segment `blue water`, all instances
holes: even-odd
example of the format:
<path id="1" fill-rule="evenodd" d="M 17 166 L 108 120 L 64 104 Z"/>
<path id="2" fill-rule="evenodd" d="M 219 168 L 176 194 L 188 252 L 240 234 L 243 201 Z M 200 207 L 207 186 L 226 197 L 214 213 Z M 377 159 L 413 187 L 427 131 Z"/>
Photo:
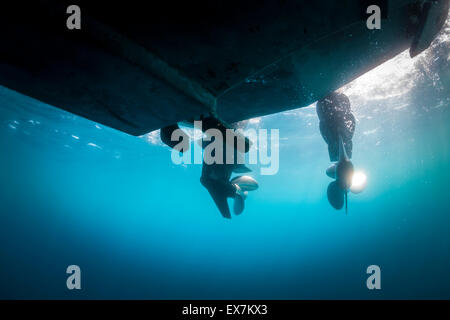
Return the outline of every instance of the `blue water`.
<path id="1" fill-rule="evenodd" d="M 367 173 L 369 184 L 363 193 L 350 196 L 349 214 L 331 209 L 326 198 L 326 187 L 331 180 L 323 173 L 329 164 L 326 146 L 319 133 L 314 107 L 264 117 L 249 126 L 280 129 L 280 171 L 274 176 L 260 176 L 258 164 L 251 167 L 261 187 L 249 195 L 244 213 L 230 220 L 222 218 L 206 190 L 200 184 L 201 165 L 177 166 L 170 161 L 170 149 L 161 145 L 157 135 L 134 137 L 60 110 L 0 86 L 0 298 L 55 298 L 192 299 L 215 299 L 420 298 L 450 298 L 450 206 L 449 195 L 450 167 L 450 107 L 448 82 L 441 79 L 439 84 L 426 86 L 421 82 L 403 96 L 352 105 L 358 120 L 354 141 L 353 163 Z M 82 271 L 82 291 L 66 289 L 66 267 L 72 264 L 79 265 Z M 381 268 L 381 290 L 368 290 L 366 268 L 373 263 Z"/>

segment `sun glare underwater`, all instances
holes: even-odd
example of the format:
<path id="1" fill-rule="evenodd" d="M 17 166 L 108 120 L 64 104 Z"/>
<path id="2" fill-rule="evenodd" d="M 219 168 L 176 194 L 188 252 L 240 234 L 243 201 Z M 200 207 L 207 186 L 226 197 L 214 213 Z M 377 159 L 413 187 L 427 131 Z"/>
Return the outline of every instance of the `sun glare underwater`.
<path id="1" fill-rule="evenodd" d="M 160 142 L 158 131 L 136 138 L 34 100 L 0 86 L 1 181 L 0 202 L 0 298 L 15 298 L 240 299 L 450 298 L 450 206 L 449 195 L 450 167 L 450 67 L 450 28 L 449 22 L 428 50 L 411 60 L 406 51 L 340 89 L 349 96 L 357 120 L 352 161 L 361 174 L 355 175 L 354 188 L 367 184 L 364 192 L 349 195 L 348 215 L 329 206 L 325 190 L 330 180 L 325 174 L 329 161 L 326 145 L 320 135 L 315 105 L 250 120 L 249 128 L 279 128 L 279 172 L 275 175 L 260 175 L 257 165 L 251 167 L 260 187 L 249 195 L 244 213 L 229 220 L 222 218 L 206 190 L 200 184 L 201 165 L 173 165 L 169 149 Z M 66 290 L 66 267 L 72 264 L 80 265 L 82 272 L 82 290 Z M 382 290 L 367 290 L 367 266 L 380 265 Z"/>

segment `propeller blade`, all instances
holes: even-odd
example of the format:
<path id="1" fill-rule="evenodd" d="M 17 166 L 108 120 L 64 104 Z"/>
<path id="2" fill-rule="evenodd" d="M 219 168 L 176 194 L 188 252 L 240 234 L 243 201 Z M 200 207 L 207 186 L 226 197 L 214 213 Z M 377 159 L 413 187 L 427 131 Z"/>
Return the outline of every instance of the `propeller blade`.
<path id="1" fill-rule="evenodd" d="M 344 198 L 345 194 L 339 186 L 337 182 L 333 180 L 329 185 L 327 189 L 327 194 L 328 200 L 332 207 L 338 210 L 342 209 L 344 205 Z"/>

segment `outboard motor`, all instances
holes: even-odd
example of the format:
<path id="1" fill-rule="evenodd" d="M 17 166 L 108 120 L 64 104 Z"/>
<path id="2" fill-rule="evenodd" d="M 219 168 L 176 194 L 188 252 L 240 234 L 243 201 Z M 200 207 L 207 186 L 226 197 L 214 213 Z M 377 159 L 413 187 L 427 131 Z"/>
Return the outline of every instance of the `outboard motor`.
<path id="1" fill-rule="evenodd" d="M 348 192 L 354 190 L 360 192 L 364 189 L 365 185 L 361 185 L 356 188 L 352 188 L 353 183 L 354 169 L 353 165 L 350 159 L 352 152 L 352 138 L 354 133 L 356 122 L 351 110 L 349 98 L 344 94 L 333 92 L 326 97 L 318 101 L 316 109 L 320 122 L 320 132 L 325 141 L 328 145 L 329 159 L 335 163 L 327 169 L 326 174 L 330 177 L 336 180 L 329 184 L 327 191 L 328 202 L 336 209 L 339 210 L 345 206 L 347 213 Z"/>

